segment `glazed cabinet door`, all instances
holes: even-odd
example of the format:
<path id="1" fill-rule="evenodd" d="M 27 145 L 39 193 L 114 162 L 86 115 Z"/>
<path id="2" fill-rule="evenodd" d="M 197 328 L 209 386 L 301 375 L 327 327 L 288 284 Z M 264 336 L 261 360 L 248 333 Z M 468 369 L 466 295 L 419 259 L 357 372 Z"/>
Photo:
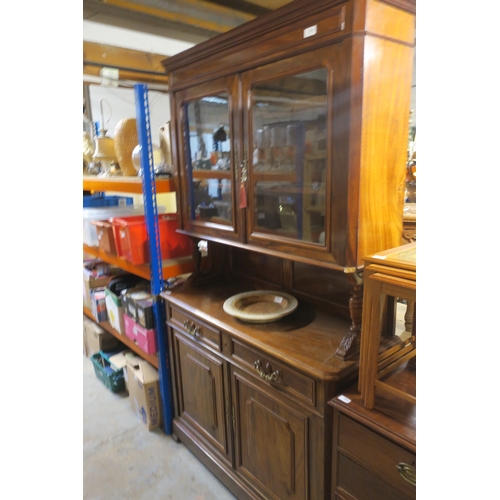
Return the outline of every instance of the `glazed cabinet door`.
<path id="1" fill-rule="evenodd" d="M 220 237 L 229 240 L 241 240 L 244 236 L 244 219 L 238 208 L 239 200 L 239 192 L 236 188 L 238 171 L 235 166 L 241 119 L 237 118 L 238 98 L 238 77 L 224 78 L 176 92 L 173 99 L 177 122 L 175 126 L 177 147 L 175 153 L 180 159 L 174 162 L 180 167 L 181 208 L 183 228 L 193 234 Z"/>
<path id="2" fill-rule="evenodd" d="M 175 383 L 177 391 L 177 400 L 176 417 L 189 426 L 189 428 L 215 449 L 221 458 L 230 462 L 230 449 L 227 423 L 226 419 L 225 382 L 225 368 L 224 361 L 215 354 L 192 341 L 182 333 L 172 328 L 171 332 L 174 355 L 175 375 Z"/>
<path id="3" fill-rule="evenodd" d="M 340 70 L 342 63 L 342 43 L 310 52 L 242 73 L 242 86 L 244 110 L 244 134 L 247 171 L 247 240 L 252 244 L 329 261 L 342 263 L 342 255 L 345 249 L 347 169 L 348 126 L 341 129 L 335 127 L 336 120 L 342 119 L 339 96 L 346 87 L 345 68 Z M 350 105 L 344 101 L 344 113 Z"/>
<path id="4" fill-rule="evenodd" d="M 272 396 L 267 387 L 238 369 L 232 366 L 232 386 L 235 433 L 235 466 L 239 475 L 250 484 L 257 488 L 263 498 L 286 500 L 301 500 L 310 498 L 308 491 L 308 446 L 309 424 L 308 416 L 295 408 L 287 405 Z"/>

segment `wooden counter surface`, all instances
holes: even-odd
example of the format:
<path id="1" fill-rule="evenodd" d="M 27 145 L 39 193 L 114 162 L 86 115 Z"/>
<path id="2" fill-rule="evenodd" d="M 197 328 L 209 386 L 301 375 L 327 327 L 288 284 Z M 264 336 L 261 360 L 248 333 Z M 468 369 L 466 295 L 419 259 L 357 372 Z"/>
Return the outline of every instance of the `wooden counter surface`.
<path id="1" fill-rule="evenodd" d="M 199 318 L 227 332 L 232 336 L 286 363 L 319 380 L 338 380 L 357 371 L 359 358 L 356 356 L 349 360 L 343 360 L 333 355 L 350 326 L 349 322 L 317 309 L 299 300 L 299 305 L 293 313 L 277 321 L 263 324 L 246 323 L 227 314 L 223 309 L 223 301 L 236 294 L 254 289 L 240 282 L 224 282 L 201 287 L 187 287 L 160 294 L 165 298 Z"/>

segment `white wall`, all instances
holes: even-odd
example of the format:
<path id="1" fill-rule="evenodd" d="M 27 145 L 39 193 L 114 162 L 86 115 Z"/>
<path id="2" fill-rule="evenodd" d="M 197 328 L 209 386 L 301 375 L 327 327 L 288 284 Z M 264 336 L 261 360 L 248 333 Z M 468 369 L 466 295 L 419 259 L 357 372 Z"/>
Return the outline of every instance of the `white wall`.
<path id="1" fill-rule="evenodd" d="M 136 118 L 135 97 L 133 88 L 120 88 L 106 87 L 98 85 L 90 85 L 89 89 L 92 117 L 94 122 L 105 122 L 105 129 L 108 130 L 107 136 L 114 137 L 114 132 L 119 121 L 125 118 Z M 148 90 L 149 111 L 151 127 L 151 137 L 153 145 L 159 146 L 159 128 L 170 120 L 170 107 L 168 94 L 152 90 Z M 101 116 L 100 105 L 102 99 L 103 119 Z"/>
<path id="2" fill-rule="evenodd" d="M 175 39 L 157 36 L 83 20 L 83 41 L 104 44 L 163 55 L 170 57 L 191 47 L 195 44 Z M 108 131 L 107 135 L 113 138 L 116 126 L 122 118 L 136 118 L 135 100 L 133 88 L 120 88 L 105 86 L 97 84 L 90 84 L 90 109 L 93 122 L 105 122 L 104 128 Z M 159 146 L 159 128 L 170 120 L 170 108 L 168 94 L 151 89 L 148 93 L 149 107 L 152 135 L 152 141 L 155 146 Z M 103 114 L 101 116 L 101 99 L 102 101 Z"/>

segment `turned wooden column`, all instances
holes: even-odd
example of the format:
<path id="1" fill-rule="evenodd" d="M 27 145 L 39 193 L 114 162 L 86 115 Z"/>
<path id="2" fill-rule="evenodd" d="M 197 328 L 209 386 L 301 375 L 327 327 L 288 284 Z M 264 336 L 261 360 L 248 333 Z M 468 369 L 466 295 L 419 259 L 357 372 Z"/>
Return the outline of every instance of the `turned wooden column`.
<path id="1" fill-rule="evenodd" d="M 351 322 L 351 326 L 348 333 L 342 339 L 335 353 L 337 357 L 345 358 L 359 352 L 360 345 L 361 325 L 363 302 L 363 290 L 362 279 L 356 272 L 348 274 L 348 278 L 353 287 L 351 295 L 349 299 L 349 307 Z"/>

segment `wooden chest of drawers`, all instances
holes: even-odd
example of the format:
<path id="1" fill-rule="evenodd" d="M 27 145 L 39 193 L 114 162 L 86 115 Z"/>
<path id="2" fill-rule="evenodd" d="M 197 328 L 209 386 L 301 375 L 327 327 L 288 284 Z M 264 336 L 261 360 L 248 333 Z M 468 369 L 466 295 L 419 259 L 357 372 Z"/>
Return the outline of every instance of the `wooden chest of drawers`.
<path id="1" fill-rule="evenodd" d="M 406 500 L 416 498 L 416 443 L 415 439 L 416 417 L 416 406 L 392 395 L 382 395 L 378 397 L 376 407 L 371 410 L 365 408 L 358 391 L 354 388 L 334 398 L 330 403 L 334 408 L 333 457 L 332 480 L 332 500 Z"/>

